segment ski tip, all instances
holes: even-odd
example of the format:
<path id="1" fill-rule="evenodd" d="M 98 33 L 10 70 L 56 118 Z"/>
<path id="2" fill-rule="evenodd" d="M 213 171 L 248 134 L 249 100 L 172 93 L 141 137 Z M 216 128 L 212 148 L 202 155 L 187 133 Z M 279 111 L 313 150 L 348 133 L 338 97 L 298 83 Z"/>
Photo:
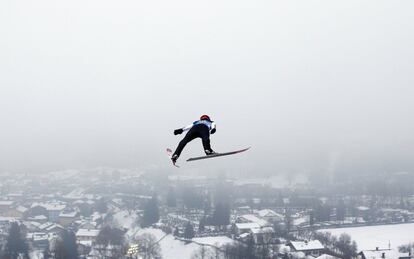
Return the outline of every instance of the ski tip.
<path id="1" fill-rule="evenodd" d="M 248 147 L 237 151 L 239 153 L 247 151 L 252 147 Z"/>

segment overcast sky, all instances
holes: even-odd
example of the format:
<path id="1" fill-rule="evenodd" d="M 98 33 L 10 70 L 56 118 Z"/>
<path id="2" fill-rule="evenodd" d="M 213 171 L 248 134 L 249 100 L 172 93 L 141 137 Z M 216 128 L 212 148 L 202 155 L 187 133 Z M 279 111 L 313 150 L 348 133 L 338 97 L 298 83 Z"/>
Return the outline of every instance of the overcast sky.
<path id="1" fill-rule="evenodd" d="M 202 154 L 201 142 L 195 141 L 183 152 L 180 162 L 185 169 L 243 170 L 247 172 L 266 171 L 275 174 L 282 171 L 413 171 L 414 134 L 414 30 L 413 1 L 167 1 L 110 1 L 106 0 L 38 1 L 1 0 L 0 7 L 0 171 L 33 172 L 61 169 L 106 166 L 126 168 L 170 167 L 165 151 L 166 147 L 175 148 L 181 137 L 172 135 L 174 129 L 189 124 L 203 114 L 209 114 L 217 124 L 217 133 L 211 137 L 213 148 L 218 152 L 253 146 L 250 152 L 236 156 L 185 164 L 185 158 Z"/>

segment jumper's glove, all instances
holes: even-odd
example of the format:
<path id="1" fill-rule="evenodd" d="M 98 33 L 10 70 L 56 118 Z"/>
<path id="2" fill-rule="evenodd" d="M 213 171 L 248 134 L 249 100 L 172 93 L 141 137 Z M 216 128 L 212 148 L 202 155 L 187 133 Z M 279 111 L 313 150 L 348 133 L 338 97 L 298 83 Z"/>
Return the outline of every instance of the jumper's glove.
<path id="1" fill-rule="evenodd" d="M 174 130 L 174 135 L 182 134 L 183 133 L 183 129 L 178 129 Z"/>
<path id="2" fill-rule="evenodd" d="M 216 132 L 216 128 L 214 128 L 211 130 L 211 134 L 214 134 Z"/>

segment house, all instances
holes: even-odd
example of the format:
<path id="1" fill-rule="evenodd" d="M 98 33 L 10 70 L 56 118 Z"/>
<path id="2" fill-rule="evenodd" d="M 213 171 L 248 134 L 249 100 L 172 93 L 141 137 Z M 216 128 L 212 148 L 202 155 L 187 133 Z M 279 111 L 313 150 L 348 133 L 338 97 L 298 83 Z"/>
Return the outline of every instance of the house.
<path id="1" fill-rule="evenodd" d="M 28 213 L 29 216 L 31 217 L 39 215 L 43 215 L 47 216 L 49 221 L 54 222 L 58 222 L 59 218 L 59 214 L 66 208 L 66 205 L 62 203 L 58 202 L 52 202 L 48 203 L 33 203 Z"/>
<path id="2" fill-rule="evenodd" d="M 325 254 L 323 254 L 319 256 L 314 259 L 340 259 L 342 258 L 331 255 Z"/>
<path id="3" fill-rule="evenodd" d="M 79 229 L 76 233 L 76 237 L 79 242 L 88 241 L 92 241 L 93 243 L 96 239 L 99 233 L 99 230 L 95 229 Z"/>
<path id="4" fill-rule="evenodd" d="M 73 223 L 74 222 L 78 219 L 78 212 L 76 211 L 64 211 L 59 214 L 59 222 L 62 226 L 66 227 Z"/>
<path id="5" fill-rule="evenodd" d="M 273 228 L 271 227 L 265 227 L 261 228 L 254 228 L 250 230 L 251 235 L 252 233 L 254 243 L 257 244 L 267 244 L 272 243 L 272 240 L 275 235 L 275 232 Z"/>
<path id="6" fill-rule="evenodd" d="M 11 193 L 7 194 L 8 199 L 16 201 L 20 201 L 24 199 L 24 197 L 23 193 Z"/>
<path id="7" fill-rule="evenodd" d="M 6 200 L 1 200 L 0 203 L 0 214 L 2 214 L 7 211 L 13 206 L 15 202 L 14 201 Z"/>
<path id="8" fill-rule="evenodd" d="M 267 221 L 263 219 L 259 218 L 256 216 L 252 214 L 246 214 L 237 218 L 236 222 L 241 223 L 256 223 L 261 227 L 271 226 L 273 224 L 271 224 Z"/>
<path id="9" fill-rule="evenodd" d="M 34 217 L 42 215 L 47 218 L 48 214 L 47 210 L 42 206 L 38 203 L 34 203 L 30 208 L 27 213 L 28 217 L 30 218 L 34 218 Z"/>
<path id="10" fill-rule="evenodd" d="M 27 235 L 27 239 L 31 244 L 31 246 L 39 250 L 44 250 L 49 244 L 49 236 L 47 233 L 39 232 L 33 232 L 35 233 L 30 233 Z"/>
<path id="11" fill-rule="evenodd" d="M 3 213 L 4 216 L 13 217 L 21 219 L 25 218 L 27 216 L 28 208 L 26 208 L 22 206 L 11 207 L 10 209 Z"/>
<path id="12" fill-rule="evenodd" d="M 256 223 L 237 223 L 235 224 L 236 228 L 236 231 L 237 235 L 240 235 L 244 233 L 249 233 L 253 232 L 250 230 L 255 229 L 260 229 L 260 225 Z"/>
<path id="13" fill-rule="evenodd" d="M 292 252 L 303 252 L 306 256 L 310 255 L 315 257 L 319 257 L 320 256 L 324 253 L 325 249 L 325 248 L 321 243 L 319 240 L 311 240 L 307 241 L 291 241 L 287 244 L 291 249 Z"/>
<path id="14" fill-rule="evenodd" d="M 36 215 L 38 216 L 31 217 L 27 219 L 28 221 L 39 222 L 37 223 L 43 224 L 47 222 L 47 217 L 43 215 Z"/>
<path id="15" fill-rule="evenodd" d="M 49 221 L 54 222 L 58 222 L 60 213 L 66 208 L 66 205 L 57 203 L 45 203 L 47 204 L 43 204 L 43 207 L 47 209 Z"/>
<path id="16" fill-rule="evenodd" d="M 77 220 L 76 222 L 78 226 L 79 224 L 79 228 L 88 229 L 94 229 L 98 228 L 98 224 L 96 222 L 85 220 L 80 220 L 82 221 Z"/>
<path id="17" fill-rule="evenodd" d="M 84 216 L 89 216 L 93 213 L 94 205 L 95 203 L 91 200 L 84 201 L 82 200 L 78 200 L 73 203 L 73 207 L 78 209 L 81 215 Z"/>
<path id="18" fill-rule="evenodd" d="M 277 222 L 284 221 L 285 217 L 284 216 L 280 214 L 275 212 L 275 211 L 268 209 L 262 209 L 264 210 L 259 210 L 257 213 L 258 216 L 264 219 L 269 222 Z"/>
<path id="19" fill-rule="evenodd" d="M 359 206 L 355 208 L 355 213 L 357 217 L 360 217 L 364 219 L 365 221 L 368 220 L 371 212 L 371 209 L 365 206 Z"/>
<path id="20" fill-rule="evenodd" d="M 40 230 L 46 233 L 59 233 L 65 229 L 63 226 L 54 223 L 48 222 L 46 222 L 38 227 L 39 229 Z"/>
<path id="21" fill-rule="evenodd" d="M 359 253 L 358 254 L 358 258 L 363 259 L 410 259 L 412 258 L 410 254 L 411 253 L 401 253 L 396 250 L 392 249 L 379 249 L 378 247 L 374 250 L 364 250 Z"/>
<path id="22" fill-rule="evenodd" d="M 43 225 L 37 222 L 31 221 L 23 221 L 22 223 L 25 227 L 25 231 L 29 233 L 29 232 L 32 233 L 38 231 L 40 225 Z"/>
<path id="23" fill-rule="evenodd" d="M 245 206 L 240 206 L 236 208 L 238 209 L 236 209 L 238 214 L 247 214 L 251 213 L 252 209 L 248 206 L 247 205 Z M 241 200 L 244 200 L 246 199 L 237 199 L 236 200 L 237 203 L 238 201 L 239 200 L 240 200 L 239 202 L 241 203 L 243 203 Z M 245 203 L 245 200 L 244 202 Z"/>

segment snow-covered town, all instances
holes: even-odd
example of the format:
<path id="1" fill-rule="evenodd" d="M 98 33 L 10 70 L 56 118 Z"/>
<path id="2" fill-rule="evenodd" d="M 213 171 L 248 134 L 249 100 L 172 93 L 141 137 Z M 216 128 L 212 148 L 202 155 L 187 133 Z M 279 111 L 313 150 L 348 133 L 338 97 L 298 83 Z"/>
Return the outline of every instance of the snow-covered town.
<path id="1" fill-rule="evenodd" d="M 21 252 L 34 259 L 53 258 L 68 246 L 75 247 L 79 258 L 280 258 L 396 258 L 412 258 L 410 236 L 414 227 L 414 196 L 402 195 L 401 189 L 395 192 L 389 191 L 373 195 L 333 193 L 327 189 L 318 189 L 307 183 L 300 182 L 281 185 L 281 179 L 277 179 L 278 185 L 271 184 L 274 179 L 261 180 L 257 179 L 239 181 L 230 177 L 180 176 L 154 172 L 148 173 L 131 170 L 99 168 L 87 170 L 68 170 L 38 175 L 16 174 L 1 174 L 0 195 L 0 247 L 3 255 L 13 241 L 24 245 Z M 402 228 L 397 233 L 392 228 Z"/>
<path id="2" fill-rule="evenodd" d="M 161 0 L 151 1 L 129 0 L 0 0 L 0 259 L 414 259 L 414 1 L 345 0 L 341 1 Z"/>

